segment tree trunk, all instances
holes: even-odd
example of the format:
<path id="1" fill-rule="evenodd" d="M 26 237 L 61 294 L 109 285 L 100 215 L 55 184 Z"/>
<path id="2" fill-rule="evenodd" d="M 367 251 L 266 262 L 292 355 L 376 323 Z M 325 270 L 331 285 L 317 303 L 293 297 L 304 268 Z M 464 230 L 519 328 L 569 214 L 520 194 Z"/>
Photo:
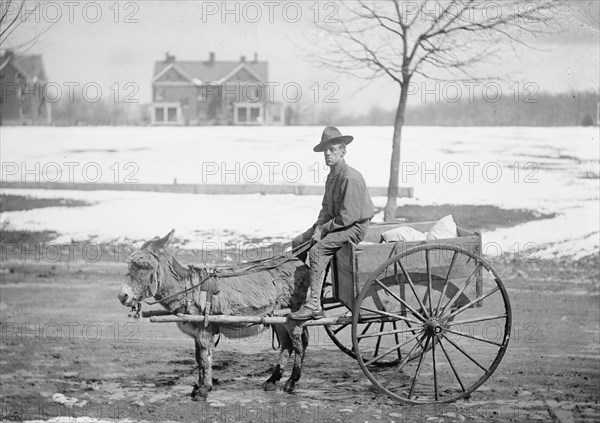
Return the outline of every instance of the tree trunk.
<path id="1" fill-rule="evenodd" d="M 384 213 L 384 222 L 394 221 L 396 217 L 398 190 L 400 159 L 401 136 L 405 118 L 406 107 L 408 95 L 408 87 L 409 79 L 405 77 L 405 81 L 401 85 L 401 89 L 400 98 L 395 118 L 394 127 L 390 173 L 388 188 L 388 198 Z"/>

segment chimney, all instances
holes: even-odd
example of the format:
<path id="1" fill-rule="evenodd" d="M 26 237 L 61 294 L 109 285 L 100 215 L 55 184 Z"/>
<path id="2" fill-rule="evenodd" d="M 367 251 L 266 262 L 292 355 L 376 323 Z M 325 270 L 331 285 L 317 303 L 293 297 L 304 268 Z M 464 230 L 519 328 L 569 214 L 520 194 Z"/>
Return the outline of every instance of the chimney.
<path id="1" fill-rule="evenodd" d="M 209 63 L 214 63 L 215 59 L 215 54 L 214 52 L 210 52 L 209 55 Z"/>
<path id="2" fill-rule="evenodd" d="M 240 60 L 243 64 L 246 60 L 246 56 L 241 56 Z"/>
<path id="3" fill-rule="evenodd" d="M 165 56 L 165 62 L 168 63 L 173 63 L 175 60 L 175 56 L 170 54 L 168 51 Z"/>
<path id="4" fill-rule="evenodd" d="M 254 61 L 255 63 L 258 62 L 258 54 L 256 51 L 254 54 Z"/>

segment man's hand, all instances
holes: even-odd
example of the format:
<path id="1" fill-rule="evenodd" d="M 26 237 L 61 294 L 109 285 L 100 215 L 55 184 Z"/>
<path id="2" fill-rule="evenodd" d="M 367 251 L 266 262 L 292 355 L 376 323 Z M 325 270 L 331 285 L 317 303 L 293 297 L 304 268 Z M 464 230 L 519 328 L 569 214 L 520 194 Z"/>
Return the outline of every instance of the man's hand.
<path id="1" fill-rule="evenodd" d="M 319 242 L 322 238 L 322 228 L 320 225 L 315 227 L 315 230 L 312 236 L 312 240 L 314 240 L 314 242 Z"/>

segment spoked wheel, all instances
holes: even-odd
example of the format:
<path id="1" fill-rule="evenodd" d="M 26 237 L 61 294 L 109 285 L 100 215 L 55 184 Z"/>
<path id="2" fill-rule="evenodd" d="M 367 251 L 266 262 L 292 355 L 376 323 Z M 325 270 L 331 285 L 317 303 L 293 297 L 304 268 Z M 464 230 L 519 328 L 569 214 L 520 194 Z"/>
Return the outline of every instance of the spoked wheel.
<path id="1" fill-rule="evenodd" d="M 409 323 L 394 321 L 381 321 L 373 319 L 367 320 L 358 323 L 360 336 L 359 341 L 365 345 L 370 345 L 370 348 L 363 348 L 363 361 L 368 362 L 375 357 L 381 352 L 383 333 L 390 331 L 396 331 L 402 328 L 407 329 L 415 334 L 420 331 L 420 327 L 415 326 L 411 327 Z M 357 358 L 352 346 L 352 323 L 347 323 L 339 325 L 325 325 L 324 329 L 334 344 L 343 352 L 354 359 Z M 333 298 L 333 290 L 331 278 L 327 276 L 330 273 L 326 273 L 321 296 L 321 306 L 328 316 L 337 316 L 352 317 L 351 311 L 342 303 Z M 408 352 L 408 350 L 398 350 L 395 355 L 389 355 L 384 358 L 376 361 L 372 365 L 381 366 L 388 366 L 398 364 L 402 358 L 402 354 Z M 423 349 L 419 348 L 412 352 L 409 360 L 414 360 L 420 356 Z"/>
<path id="2" fill-rule="evenodd" d="M 368 279 L 356 300 L 353 314 L 352 337 L 355 356 L 364 373 L 379 390 L 398 401 L 411 404 L 451 402 L 467 396 L 485 382 L 498 366 L 508 346 L 511 323 L 511 308 L 506 290 L 498 275 L 483 258 L 462 248 L 450 245 L 428 244 L 413 248 L 391 258 L 381 265 Z M 371 322 L 378 327 L 381 321 L 395 323 L 397 330 L 380 330 L 375 336 L 362 334 L 361 324 Z M 393 366 L 376 366 L 379 361 L 389 361 L 389 355 L 398 357 Z M 363 341 L 368 338 L 378 339 L 378 351 L 375 355 L 374 346 Z"/>

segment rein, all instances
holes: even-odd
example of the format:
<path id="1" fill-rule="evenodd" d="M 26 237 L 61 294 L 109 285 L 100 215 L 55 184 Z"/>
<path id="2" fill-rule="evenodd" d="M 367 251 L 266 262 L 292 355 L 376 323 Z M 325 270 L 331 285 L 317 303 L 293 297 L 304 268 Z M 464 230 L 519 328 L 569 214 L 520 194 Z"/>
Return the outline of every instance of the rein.
<path id="1" fill-rule="evenodd" d="M 219 277 L 223 278 L 241 276 L 249 274 L 272 269 L 295 258 L 300 254 L 308 250 L 311 246 L 312 240 L 309 240 L 299 245 L 289 253 L 282 254 L 276 257 L 254 261 L 239 266 L 244 267 L 251 263 L 251 266 L 243 271 L 227 273 L 223 274 L 219 269 L 213 269 L 210 271 L 191 265 L 188 266 L 192 274 L 191 278 L 199 272 L 207 271 L 208 275 L 201 280 L 196 284 L 190 287 L 177 292 L 159 300 L 148 302 L 150 301 L 145 300 L 146 304 L 153 305 L 167 301 L 194 290 L 213 278 L 218 279 Z M 258 266 L 261 264 L 282 259 L 286 257 L 285 261 L 267 266 Z M 158 277 L 158 275 L 153 275 L 153 277 Z"/>

